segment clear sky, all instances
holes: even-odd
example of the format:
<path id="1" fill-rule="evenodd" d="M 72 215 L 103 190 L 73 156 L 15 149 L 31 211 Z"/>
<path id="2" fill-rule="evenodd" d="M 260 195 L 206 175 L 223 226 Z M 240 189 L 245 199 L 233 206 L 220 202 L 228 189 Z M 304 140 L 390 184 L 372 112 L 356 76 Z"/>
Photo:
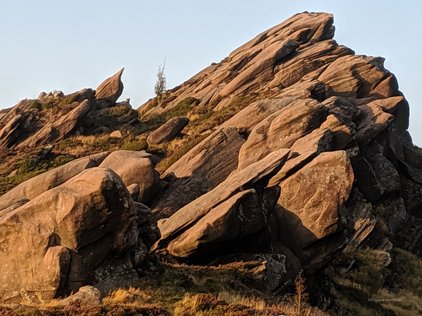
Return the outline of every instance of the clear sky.
<path id="1" fill-rule="evenodd" d="M 36 98 L 41 91 L 61 90 L 68 93 L 87 87 L 95 88 L 101 81 L 122 67 L 126 67 L 123 79 L 125 86 L 123 98 L 130 97 L 132 106 L 137 107 L 154 95 L 153 88 L 158 67 L 165 59 L 168 88 L 178 85 L 211 63 L 220 61 L 236 48 L 259 33 L 295 14 L 304 11 L 326 11 L 334 14 L 337 41 L 362 54 L 386 57 L 385 67 L 397 75 L 401 89 L 411 105 L 411 133 L 416 144 L 422 145 L 422 87 L 420 74 L 422 74 L 422 1 L 416 0 L 356 0 L 352 1 L 320 0 L 217 0 L 209 1 L 187 0 L 162 0 L 158 1 L 126 0 L 0 0 L 0 108 L 10 107 L 23 98 Z"/>

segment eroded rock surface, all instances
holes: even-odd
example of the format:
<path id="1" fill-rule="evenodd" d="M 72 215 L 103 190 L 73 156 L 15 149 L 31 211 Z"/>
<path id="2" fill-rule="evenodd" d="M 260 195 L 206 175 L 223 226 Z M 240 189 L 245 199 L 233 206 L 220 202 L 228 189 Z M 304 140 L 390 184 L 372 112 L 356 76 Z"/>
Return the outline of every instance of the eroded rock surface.
<path id="1" fill-rule="evenodd" d="M 189 264 L 249 264 L 250 260 L 258 261 L 256 269 L 251 277 L 258 288 L 275 292 L 293 281 L 302 268 L 308 276 L 315 276 L 341 254 L 369 249 L 379 253 L 383 267 L 395 262 L 390 253 L 396 246 L 419 255 L 422 251 L 422 150 L 413 144 L 407 129 L 409 124 L 409 105 L 400 91 L 395 76 L 384 67 L 382 58 L 358 55 L 334 40 L 333 18 L 330 14 L 303 12 L 262 33 L 233 52 L 219 63 L 214 63 L 184 83 L 164 93 L 161 100 L 151 99 L 139 109 L 140 123 L 136 129 L 137 135 L 131 135 L 124 129 L 138 119 L 128 101 L 116 103 L 122 88 L 121 71 L 101 84 L 97 91 L 83 90 L 69 97 L 59 93 L 40 95 L 36 102 L 26 99 L 14 107 L 0 112 L 0 156 L 8 158 L 26 148 L 49 149 L 52 144 L 71 135 L 122 132 L 113 141 L 127 141 L 126 145 L 145 148 L 147 138 L 151 151 L 161 156 L 168 165 L 160 164 L 155 156 L 144 152 L 120 151 L 82 159 L 40 175 L 14 188 L 0 198 L 0 256 L 12 260 L 1 259 L 0 292 L 1 300 L 15 299 L 21 289 L 35 297 L 50 297 L 87 284 L 110 290 L 115 282 L 112 275 L 124 274 L 127 267 L 132 272 L 147 259 L 151 245 L 156 254 Z M 50 101 L 67 103 L 66 111 L 46 111 Z M 13 248 L 20 238 L 31 247 Z M 154 168 L 162 167 L 160 180 Z M 159 219 L 158 228 L 150 218 Z M 180 142 L 190 149 L 181 150 Z M 346 270 L 355 267 L 353 260 Z M 30 255 L 35 261 L 24 261 Z"/>
<path id="2" fill-rule="evenodd" d="M 156 130 L 148 136 L 147 140 L 149 144 L 159 144 L 171 140 L 178 135 L 189 122 L 189 119 L 185 117 L 174 117 L 162 125 Z"/>
<path id="3" fill-rule="evenodd" d="M 124 68 L 123 68 L 112 76 L 108 78 L 98 86 L 95 93 L 95 97 L 98 101 L 103 103 L 106 102 L 111 103 L 115 103 L 118 99 L 122 93 L 124 87 L 121 79 L 122 73 L 123 75 Z"/>
<path id="4" fill-rule="evenodd" d="M 4 301 L 12 301 L 22 299 L 22 295 L 47 299 L 76 290 L 81 286 L 91 282 L 95 283 L 100 282 L 103 276 L 96 274 L 97 269 L 108 265 L 113 266 L 114 257 L 125 257 L 130 249 L 134 249 L 138 241 L 137 216 L 133 203 L 123 183 L 112 170 L 101 168 L 90 168 L 59 186 L 45 192 L 24 205 L 0 217 L 0 225 L 2 260 L 0 264 L 2 268 L 0 287 L 0 295 Z"/>

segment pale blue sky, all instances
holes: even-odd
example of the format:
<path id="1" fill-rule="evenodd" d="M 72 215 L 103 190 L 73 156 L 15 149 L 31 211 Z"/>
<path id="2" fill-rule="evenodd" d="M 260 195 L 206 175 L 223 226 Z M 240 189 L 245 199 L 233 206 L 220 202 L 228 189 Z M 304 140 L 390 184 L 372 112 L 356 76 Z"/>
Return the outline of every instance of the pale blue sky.
<path id="1" fill-rule="evenodd" d="M 124 66 L 126 70 L 123 78 L 125 86 L 123 98 L 130 97 L 134 108 L 153 96 L 153 88 L 158 67 L 166 58 L 166 74 L 169 88 L 181 83 L 211 63 L 219 61 L 240 45 L 266 29 L 281 22 L 295 13 L 305 11 L 326 11 L 334 14 L 336 30 L 335 39 L 340 43 L 350 47 L 358 53 L 386 57 L 386 67 L 398 77 L 400 87 L 411 104 L 411 132 L 415 142 L 422 146 L 422 107 L 421 85 L 422 62 L 420 58 L 422 50 L 422 1 L 385 1 L 286 0 L 234 1 L 226 0 L 201 1 L 187 0 L 174 1 L 108 0 L 0 0 L 0 37 L 1 41 L 0 58 L 0 108 L 12 106 L 24 98 L 35 98 L 42 91 L 62 90 L 68 93 L 87 87 L 95 88 L 101 81 Z"/>

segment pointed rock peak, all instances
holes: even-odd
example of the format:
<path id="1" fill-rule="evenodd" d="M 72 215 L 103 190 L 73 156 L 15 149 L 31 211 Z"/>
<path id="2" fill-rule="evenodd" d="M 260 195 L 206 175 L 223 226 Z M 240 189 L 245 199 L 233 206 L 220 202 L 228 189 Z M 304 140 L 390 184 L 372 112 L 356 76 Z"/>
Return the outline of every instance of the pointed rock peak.
<path id="1" fill-rule="evenodd" d="M 104 81 L 97 87 L 95 96 L 97 101 L 101 102 L 110 103 L 115 103 L 122 93 L 124 88 L 121 78 L 122 74 L 125 68 L 124 67 L 112 76 L 108 78 Z"/>
<path id="2" fill-rule="evenodd" d="M 254 100 L 261 96 L 273 96 L 286 91 L 285 88 L 290 87 L 297 83 L 316 81 L 320 72 L 329 64 L 339 56 L 354 54 L 351 50 L 336 43 L 333 39 L 335 29 L 333 15 L 328 13 L 304 12 L 295 15 L 283 22 L 263 32 L 235 50 L 219 63 L 214 63 L 183 84 L 171 90 L 163 101 L 164 107 L 155 107 L 157 100 L 152 100 L 142 109 L 142 116 L 147 117 L 155 113 L 164 112 L 176 106 L 186 98 L 191 97 L 200 100 L 201 105 L 209 105 L 219 110 L 233 103 L 233 100 L 247 96 Z"/>

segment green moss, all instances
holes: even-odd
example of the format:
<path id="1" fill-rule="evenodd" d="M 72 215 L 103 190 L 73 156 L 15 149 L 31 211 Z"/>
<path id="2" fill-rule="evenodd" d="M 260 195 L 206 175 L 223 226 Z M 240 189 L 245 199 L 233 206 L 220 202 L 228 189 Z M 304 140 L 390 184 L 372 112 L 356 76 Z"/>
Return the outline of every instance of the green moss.
<path id="1" fill-rule="evenodd" d="M 176 105 L 168 110 L 162 113 L 155 115 L 151 117 L 146 120 L 142 121 L 142 123 L 145 127 L 145 131 L 152 130 L 157 128 L 171 118 L 178 116 L 185 116 L 199 104 L 199 100 L 192 97 L 188 97 L 181 101 Z"/>
<path id="2" fill-rule="evenodd" d="M 17 173 L 19 175 L 23 175 L 31 172 L 38 168 L 37 162 L 34 158 L 30 157 L 28 157 L 19 161 L 18 164 L 19 165 Z"/>
<path id="3" fill-rule="evenodd" d="M 70 95 L 66 96 L 57 104 L 62 107 L 64 106 L 71 105 L 74 101 L 75 103 L 75 101 L 77 97 L 77 95 Z"/>
<path id="4" fill-rule="evenodd" d="M 30 108 L 31 108 L 35 109 L 39 111 L 42 110 L 43 106 L 38 100 L 31 100 L 29 101 L 30 103 Z"/>
<path id="5" fill-rule="evenodd" d="M 124 150 L 139 151 L 148 149 L 148 144 L 146 140 L 144 139 L 136 140 L 138 139 L 135 139 L 131 140 L 125 140 L 121 146 L 121 149 Z"/>
<path id="6" fill-rule="evenodd" d="M 16 175 L 9 177 L 0 177 L 0 195 L 5 193 L 14 187 L 25 181 L 49 170 L 58 167 L 67 163 L 75 159 L 75 157 L 66 155 L 58 155 L 56 156 L 52 155 L 51 158 L 44 160 L 38 160 L 33 157 L 29 156 L 22 159 L 18 162 L 17 172 Z"/>
<path id="7" fill-rule="evenodd" d="M 199 108 L 195 111 L 193 113 L 198 115 L 198 118 L 194 120 L 190 123 L 190 128 L 197 133 L 201 133 L 216 127 L 220 125 L 229 119 L 241 110 L 252 102 L 252 98 L 248 96 L 246 97 L 238 97 L 233 99 L 227 106 L 220 110 L 216 111 L 210 107 Z"/>
<path id="8" fill-rule="evenodd" d="M 344 253 L 342 259 L 348 261 L 355 260 L 353 264 L 347 272 L 342 272 L 341 269 L 335 270 L 327 270 L 326 273 L 334 284 L 332 295 L 335 299 L 337 304 L 344 310 L 353 315 L 357 314 L 366 315 L 395 315 L 397 314 L 412 315 L 417 313 L 419 308 L 417 303 L 422 296 L 422 260 L 413 254 L 401 249 L 395 248 L 390 253 L 392 262 L 388 265 L 385 265 L 386 252 L 380 250 L 368 249 L 357 249 Z"/>

